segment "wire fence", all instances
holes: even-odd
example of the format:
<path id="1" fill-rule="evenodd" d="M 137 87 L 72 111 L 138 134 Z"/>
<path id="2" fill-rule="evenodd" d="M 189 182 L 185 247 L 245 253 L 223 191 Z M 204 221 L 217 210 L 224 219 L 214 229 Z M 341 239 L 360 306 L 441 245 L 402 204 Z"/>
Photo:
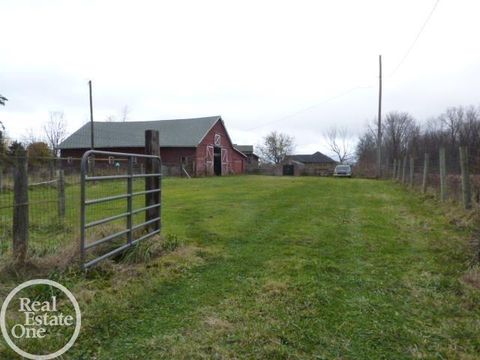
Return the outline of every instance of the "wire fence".
<path id="1" fill-rule="evenodd" d="M 430 194 L 442 201 L 452 201 L 462 203 L 468 208 L 480 206 L 480 163 L 474 158 L 469 157 L 467 149 L 461 147 L 456 151 L 447 152 L 444 148 L 439 148 L 437 152 L 433 153 L 426 153 L 421 156 L 404 156 L 393 160 L 384 173 L 384 176 L 404 184 L 413 189 Z"/>
<path id="2" fill-rule="evenodd" d="M 19 224 L 27 228 L 29 256 L 42 256 L 54 253 L 64 247 L 79 243 L 80 233 L 80 167 L 81 157 L 30 157 L 3 156 L 0 160 L 0 254 L 8 252 L 12 249 L 14 230 L 14 214 L 19 207 L 28 205 L 28 224 Z M 418 191 L 431 194 L 443 202 L 448 200 L 463 203 L 467 207 L 480 207 L 480 160 L 468 157 L 466 150 L 462 164 L 461 150 L 448 152 L 440 148 L 438 151 L 420 156 L 405 156 L 393 160 L 383 173 L 385 177 L 392 179 Z M 111 156 L 96 156 L 89 160 L 89 171 L 96 176 L 128 174 L 127 158 Z M 87 192 L 94 198 L 104 198 L 125 194 L 125 183 L 112 179 L 111 181 L 93 182 L 88 184 Z M 127 210 L 125 201 L 121 199 L 89 207 L 87 215 L 90 222 L 97 218 L 113 216 L 120 210 Z M 15 179 L 19 163 L 26 162 L 28 194 L 27 203 L 19 203 L 15 196 Z M 133 174 L 144 174 L 146 165 L 141 161 L 133 161 Z M 99 228 L 95 234 L 87 234 L 87 238 L 98 238 L 116 229 L 107 229 Z M 133 182 L 133 191 L 142 191 L 145 187 L 144 180 L 140 178 Z M 108 225 L 112 227 L 124 228 L 123 219 Z M 143 199 L 139 197 L 134 205 L 141 208 Z M 141 223 L 143 214 L 139 214 L 133 221 Z M 168 174 L 165 166 L 161 172 Z"/>
<path id="3" fill-rule="evenodd" d="M 30 248 L 32 255 L 42 255 L 52 250 L 66 241 L 67 236 L 72 236 L 76 230 L 73 219 L 79 214 L 76 206 L 65 206 L 62 214 L 60 214 L 59 171 L 62 167 L 62 159 L 50 158 L 29 158 L 27 167 L 28 179 L 28 202 L 29 212 L 28 227 Z M 7 252 L 11 246 L 13 234 L 13 219 L 16 208 L 26 204 L 19 204 L 15 199 L 15 179 L 18 163 L 27 160 L 21 157 L 8 156 L 2 160 L 0 195 L 0 252 Z M 78 192 L 74 190 L 78 184 L 78 175 L 71 171 L 64 178 L 64 204 L 73 205 L 78 199 Z"/>
<path id="4" fill-rule="evenodd" d="M 43 256 L 54 253 L 62 248 L 79 245 L 80 231 L 80 189 L 80 166 L 81 158 L 67 157 L 27 157 L 5 156 L 0 159 L 0 255 L 12 250 L 14 231 L 14 214 L 19 207 L 28 205 L 28 224 L 18 224 L 26 228 L 28 235 L 28 256 Z M 89 164 L 89 171 L 96 176 L 117 175 L 123 175 L 127 173 L 127 160 L 123 157 L 91 157 Z M 89 183 L 87 189 L 89 196 L 99 198 L 114 196 L 125 193 L 125 183 L 114 179 L 106 181 Z M 126 201 L 120 200 L 89 207 L 87 215 L 90 222 L 99 217 L 108 217 L 126 207 Z M 18 176 L 18 165 L 27 162 L 27 175 L 28 199 L 26 203 L 19 203 L 15 196 L 15 181 Z M 140 161 L 134 161 L 133 170 L 135 174 L 145 173 L 145 164 Z M 133 188 L 138 191 L 143 190 L 145 185 L 143 178 L 134 180 Z M 99 232 L 108 232 L 112 229 L 100 228 Z M 89 237 L 98 237 L 99 234 L 88 234 Z M 124 225 L 112 223 L 110 227 Z M 140 206 L 142 198 L 136 199 Z"/>

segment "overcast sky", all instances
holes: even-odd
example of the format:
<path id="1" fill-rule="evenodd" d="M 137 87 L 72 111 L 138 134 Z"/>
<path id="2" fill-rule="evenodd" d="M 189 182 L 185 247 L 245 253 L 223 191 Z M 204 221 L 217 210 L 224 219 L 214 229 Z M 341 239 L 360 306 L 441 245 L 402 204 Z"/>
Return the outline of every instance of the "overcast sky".
<path id="1" fill-rule="evenodd" d="M 257 144 L 270 130 L 278 130 L 295 136 L 298 153 L 310 153 L 319 150 L 328 152 L 321 135 L 331 126 L 347 126 L 356 137 L 376 115 L 378 91 L 378 55 L 382 53 L 384 68 L 384 113 L 393 110 L 408 111 L 421 122 L 452 105 L 480 104 L 480 49 L 478 45 L 480 4 L 479 0 L 440 0 L 430 20 L 409 55 L 395 72 L 435 4 L 436 0 L 419 0 L 211 1 L 46 1 L 0 0 L 0 93 L 10 100 L 0 110 L 0 119 L 5 125 L 10 136 L 18 138 L 27 130 L 39 131 L 51 111 L 64 111 L 70 131 L 74 131 L 89 119 L 88 96 L 88 80 L 92 80 L 94 87 L 94 119 L 101 122 L 111 115 L 117 116 L 125 104 L 131 109 L 129 120 L 150 120 L 222 115 L 234 143 Z"/>

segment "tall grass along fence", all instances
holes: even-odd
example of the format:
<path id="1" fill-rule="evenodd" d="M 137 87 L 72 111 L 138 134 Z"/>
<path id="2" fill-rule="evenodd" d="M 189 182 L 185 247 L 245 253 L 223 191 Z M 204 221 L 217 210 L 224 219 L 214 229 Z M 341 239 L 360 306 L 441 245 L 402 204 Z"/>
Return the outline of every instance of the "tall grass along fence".
<path id="1" fill-rule="evenodd" d="M 17 243 L 18 239 L 26 238 L 29 245 L 30 254 L 34 256 L 41 256 L 53 252 L 59 247 L 75 238 L 78 233 L 78 227 L 79 209 L 78 204 L 79 198 L 79 169 L 80 159 L 65 158 L 28 157 L 24 156 L 4 156 L 0 161 L 0 254 L 9 251 L 11 246 Z"/>
<path id="2" fill-rule="evenodd" d="M 469 157 L 469 150 L 465 147 L 459 147 L 457 152 L 449 153 L 443 147 L 434 153 L 425 153 L 418 156 L 405 155 L 393 160 L 384 176 L 386 176 L 411 188 L 427 194 L 432 194 L 441 201 L 455 201 L 463 204 L 465 209 L 471 209 L 480 205 L 480 165 L 478 161 Z"/>
<path id="3" fill-rule="evenodd" d="M 67 247 L 77 249 L 81 233 L 81 175 L 80 166 L 81 158 L 39 157 L 31 157 L 25 154 L 7 155 L 0 158 L 0 255 L 11 253 L 20 260 L 24 260 L 27 255 L 31 257 L 45 257 Z M 105 156 L 97 156 L 88 161 L 89 176 L 113 176 L 112 180 L 88 182 L 87 193 L 93 198 L 106 198 L 119 196 L 119 199 L 88 207 L 87 216 L 90 221 L 111 216 L 127 208 L 127 202 L 118 195 L 126 193 L 125 182 L 116 181 L 113 175 L 124 175 L 131 171 L 135 174 L 145 174 L 145 162 L 133 161 L 130 170 L 125 157 Z M 101 238 L 125 228 L 125 219 L 118 219 L 95 229 L 92 233 L 87 233 L 87 239 Z M 145 190 L 145 178 L 139 177 L 132 181 L 132 191 L 140 192 Z M 145 198 L 138 196 L 131 205 L 140 208 L 144 206 Z M 132 221 L 145 222 L 145 212 L 139 212 Z"/>

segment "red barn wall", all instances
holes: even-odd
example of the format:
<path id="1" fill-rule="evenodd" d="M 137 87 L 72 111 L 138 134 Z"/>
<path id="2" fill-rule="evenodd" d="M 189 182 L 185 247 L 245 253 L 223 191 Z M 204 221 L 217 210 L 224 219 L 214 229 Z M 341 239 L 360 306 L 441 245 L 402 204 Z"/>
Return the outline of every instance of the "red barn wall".
<path id="1" fill-rule="evenodd" d="M 185 169 L 190 173 L 198 176 L 213 175 L 213 157 L 211 169 L 207 166 L 208 160 L 207 151 L 207 147 L 213 148 L 216 134 L 220 136 L 220 146 L 224 153 L 222 164 L 222 175 L 235 174 L 241 174 L 245 172 L 246 162 L 246 157 L 234 149 L 232 144 L 229 140 L 225 127 L 222 121 L 218 121 L 209 131 L 197 148 L 191 147 L 160 147 L 160 153 L 163 165 L 177 169 L 170 174 L 180 175 L 181 171 L 180 166 L 183 160 Z M 115 148 L 95 148 L 99 150 L 129 153 L 144 154 L 144 147 L 117 147 Z M 64 157 L 81 158 L 84 153 L 90 149 L 63 149 L 60 156 Z"/>
<path id="2" fill-rule="evenodd" d="M 210 130 L 196 149 L 196 175 L 198 176 L 213 175 L 213 160 L 208 153 L 208 147 L 212 147 L 215 146 L 215 135 L 220 135 L 220 146 L 223 151 L 226 151 L 226 155 L 222 160 L 222 175 L 233 174 L 244 174 L 246 157 L 244 156 L 234 149 L 233 145 L 229 139 L 226 129 L 222 121 L 218 121 Z"/>
<path id="3" fill-rule="evenodd" d="M 183 147 L 160 147 L 160 153 L 162 161 L 165 165 L 173 164 L 171 165 L 180 165 L 182 157 L 195 157 L 195 148 Z M 127 153 L 144 154 L 144 147 L 129 147 L 121 148 L 115 147 L 117 148 L 95 148 L 95 150 L 110 151 Z M 61 149 L 61 156 L 64 157 L 81 158 L 85 152 L 90 149 Z"/>

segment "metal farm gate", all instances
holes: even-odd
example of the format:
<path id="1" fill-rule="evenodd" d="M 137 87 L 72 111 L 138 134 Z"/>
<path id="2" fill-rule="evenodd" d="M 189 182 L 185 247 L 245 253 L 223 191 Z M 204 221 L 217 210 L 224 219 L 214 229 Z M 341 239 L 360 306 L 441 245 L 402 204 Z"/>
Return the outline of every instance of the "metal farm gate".
<path id="1" fill-rule="evenodd" d="M 81 267 L 85 269 L 105 259 L 118 254 L 133 246 L 143 240 L 160 233 L 161 223 L 161 161 L 160 156 L 90 150 L 84 153 L 81 162 L 81 230 L 80 243 Z M 99 218 L 87 222 L 87 207 L 125 199 L 125 210 L 115 215 Z M 126 181 L 125 186 L 120 194 L 103 197 L 96 196 L 89 198 L 87 192 L 88 184 L 93 184 L 93 188 L 101 186 L 109 181 Z M 124 229 L 110 234 L 99 239 L 95 239 L 95 232 L 87 241 L 87 230 L 112 222 L 120 219 L 125 219 Z M 91 249 L 121 237 L 125 237 L 126 243 L 115 248 L 95 258 L 87 258 L 87 252 Z M 114 162 L 117 168 L 114 174 L 109 173 L 96 176 L 93 171 L 101 173 L 101 169 L 95 169 L 95 157 L 107 157 Z M 145 179 L 145 190 L 134 192 L 134 179 Z M 145 196 L 145 206 L 134 209 L 134 197 Z M 145 220 L 136 225 L 133 220 L 135 215 L 145 213 Z M 126 172 L 120 173 L 120 161 L 126 165 Z M 141 164 L 139 173 L 134 172 L 135 164 Z"/>

